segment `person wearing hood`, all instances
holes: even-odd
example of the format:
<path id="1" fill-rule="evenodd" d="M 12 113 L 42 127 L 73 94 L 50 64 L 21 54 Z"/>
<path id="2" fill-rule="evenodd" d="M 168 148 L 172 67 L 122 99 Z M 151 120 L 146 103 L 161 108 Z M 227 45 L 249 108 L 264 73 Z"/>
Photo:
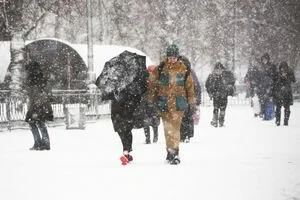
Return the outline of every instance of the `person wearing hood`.
<path id="1" fill-rule="evenodd" d="M 261 108 L 260 111 L 260 117 L 264 120 L 269 120 L 269 116 L 266 115 L 267 108 L 270 103 L 273 102 L 274 94 L 274 89 L 276 78 L 277 70 L 275 65 L 270 62 L 270 57 L 268 53 L 265 53 L 261 58 L 260 81 L 258 84 L 258 88 L 257 92 Z"/>
<path id="2" fill-rule="evenodd" d="M 233 96 L 235 92 L 235 82 L 236 80 L 234 74 L 230 71 L 225 69 L 225 67 L 219 62 L 217 62 L 214 67 L 213 71 L 212 72 L 208 77 L 205 83 L 205 87 L 207 91 L 209 96 L 213 101 L 213 118 L 211 122 L 211 125 L 215 127 L 222 127 L 224 126 L 225 118 L 225 113 L 227 106 L 228 100 L 228 96 Z"/>
<path id="3" fill-rule="evenodd" d="M 284 108 L 284 121 L 283 125 L 288 127 L 288 123 L 290 116 L 291 111 L 290 110 L 290 106 L 293 105 L 293 97 L 291 84 L 296 82 L 295 76 L 293 70 L 288 66 L 287 62 L 281 62 L 279 66 L 279 70 L 276 79 L 274 93 L 274 100 L 276 107 L 275 115 L 276 119 L 275 122 L 277 126 L 280 126 L 281 122 L 281 113 L 282 105 Z"/>
<path id="4" fill-rule="evenodd" d="M 187 72 L 191 74 L 193 79 L 194 85 L 196 105 L 197 110 L 193 110 L 194 108 L 189 105 L 188 108 L 185 112 L 182 122 L 180 130 L 181 136 L 181 142 L 189 143 L 192 137 L 194 137 L 194 125 L 198 122 L 194 120 L 194 116 L 198 114 L 194 112 L 196 112 L 200 113 L 201 95 L 201 88 L 200 83 L 197 76 L 195 72 L 191 67 L 191 64 L 189 60 L 184 56 L 182 54 L 179 58 L 186 66 L 189 71 Z"/>

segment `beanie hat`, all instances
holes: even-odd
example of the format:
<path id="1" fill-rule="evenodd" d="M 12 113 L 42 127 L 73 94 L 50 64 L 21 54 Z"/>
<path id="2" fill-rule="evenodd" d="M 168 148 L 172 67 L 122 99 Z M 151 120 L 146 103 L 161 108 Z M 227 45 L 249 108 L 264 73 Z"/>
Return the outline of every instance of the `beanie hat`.
<path id="1" fill-rule="evenodd" d="M 166 51 L 167 57 L 173 56 L 176 57 L 180 56 L 179 55 L 179 47 L 178 49 L 177 45 L 173 44 L 171 46 L 170 44 L 167 48 L 167 53 Z"/>
<path id="2" fill-rule="evenodd" d="M 223 70 L 226 68 L 221 64 L 223 63 L 217 62 L 215 65 L 214 69 L 219 69 Z"/>

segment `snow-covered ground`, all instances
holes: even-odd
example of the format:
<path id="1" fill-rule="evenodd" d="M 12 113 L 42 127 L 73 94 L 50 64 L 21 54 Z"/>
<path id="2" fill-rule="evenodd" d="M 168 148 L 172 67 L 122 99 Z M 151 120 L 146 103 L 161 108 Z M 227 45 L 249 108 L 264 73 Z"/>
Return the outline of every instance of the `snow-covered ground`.
<path id="1" fill-rule="evenodd" d="M 63 127 L 49 128 L 52 145 L 51 151 L 37 152 L 28 150 L 32 145 L 32 137 L 29 130 L 17 130 L 10 132 L 0 132 L 0 200 L 87 200 L 112 199 L 151 200 L 155 199 L 188 200 L 293 200 L 300 200 L 300 104 L 296 103 L 293 107 L 289 126 L 276 127 L 273 121 L 262 121 L 258 118 L 254 118 L 250 106 L 229 106 L 227 110 L 226 127 L 220 128 L 215 128 L 208 125 L 212 115 L 212 107 L 201 107 L 201 122 L 196 128 L 195 138 L 188 144 L 182 143 L 180 151 L 182 163 L 177 166 L 168 165 L 164 161 L 166 157 L 162 126 L 159 130 L 159 143 L 148 145 L 144 144 L 144 136 L 142 129 L 133 131 L 134 137 L 134 162 L 126 166 L 121 165 L 119 159 L 122 151 L 120 140 L 113 130 L 110 119 L 102 119 L 94 123 L 88 123 L 85 130 L 67 130 Z"/>

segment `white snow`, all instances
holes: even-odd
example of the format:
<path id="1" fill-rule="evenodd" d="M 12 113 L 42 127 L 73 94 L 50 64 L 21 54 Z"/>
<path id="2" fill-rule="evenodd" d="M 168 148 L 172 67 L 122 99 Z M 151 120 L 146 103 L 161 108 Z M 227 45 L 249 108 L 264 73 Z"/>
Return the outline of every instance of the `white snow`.
<path id="1" fill-rule="evenodd" d="M 201 107 L 201 116 L 200 123 L 196 127 L 195 136 L 189 144 L 181 143 L 180 152 L 182 163 L 177 166 L 171 166 L 164 162 L 166 154 L 162 126 L 159 129 L 159 143 L 148 145 L 144 144 L 144 135 L 142 129 L 133 131 L 134 140 L 133 149 L 134 162 L 126 166 L 121 165 L 119 159 L 122 152 L 121 143 L 117 134 L 113 130 L 110 119 L 101 119 L 94 123 L 88 123 L 85 130 L 67 130 L 63 127 L 49 127 L 52 150 L 43 152 L 29 151 L 28 148 L 32 146 L 33 140 L 29 130 L 15 130 L 11 132 L 0 132 L 0 200 L 57 200 L 68 199 L 72 200 L 115 199 L 148 200 L 159 199 L 184 200 L 290 200 L 300 200 L 300 102 L 291 107 L 292 112 L 289 126 L 276 127 L 273 121 L 263 121 L 258 118 L 254 118 L 251 108 L 247 106 L 229 106 L 226 115 L 226 127 L 220 128 L 215 128 L 208 125 L 212 115 L 212 107 Z"/>

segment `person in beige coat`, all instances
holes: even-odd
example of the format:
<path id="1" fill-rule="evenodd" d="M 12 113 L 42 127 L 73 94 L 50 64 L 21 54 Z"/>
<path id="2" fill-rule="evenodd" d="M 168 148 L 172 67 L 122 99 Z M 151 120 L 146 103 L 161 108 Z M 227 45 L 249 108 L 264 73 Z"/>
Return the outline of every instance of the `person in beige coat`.
<path id="1" fill-rule="evenodd" d="M 190 73 L 188 73 L 187 67 L 178 59 L 179 53 L 179 48 L 175 45 L 171 45 L 167 47 L 167 58 L 159 64 L 149 76 L 147 97 L 150 102 L 156 104 L 162 119 L 164 130 L 166 144 L 167 156 L 166 160 L 171 164 L 179 164 L 180 162 L 179 154 L 180 134 L 180 128 L 182 119 L 185 111 L 188 107 L 188 104 L 195 108 L 195 102 L 194 85 L 192 77 Z"/>

